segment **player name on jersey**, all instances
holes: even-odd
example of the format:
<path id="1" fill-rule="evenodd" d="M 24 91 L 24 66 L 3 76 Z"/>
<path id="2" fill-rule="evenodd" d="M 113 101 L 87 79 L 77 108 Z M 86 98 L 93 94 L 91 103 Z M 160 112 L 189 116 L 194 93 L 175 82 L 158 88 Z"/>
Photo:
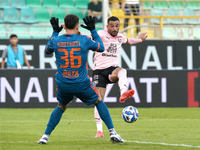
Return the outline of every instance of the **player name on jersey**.
<path id="1" fill-rule="evenodd" d="M 64 47 L 69 46 L 67 47 L 72 46 L 80 46 L 80 41 L 75 41 L 71 42 L 58 42 L 57 46 L 60 47 Z"/>

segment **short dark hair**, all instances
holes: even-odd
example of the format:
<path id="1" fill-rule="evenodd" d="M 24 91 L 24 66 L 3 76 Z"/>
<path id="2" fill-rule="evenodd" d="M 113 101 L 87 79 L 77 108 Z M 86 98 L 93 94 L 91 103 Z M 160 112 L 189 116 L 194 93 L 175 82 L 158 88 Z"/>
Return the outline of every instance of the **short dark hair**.
<path id="1" fill-rule="evenodd" d="M 113 16 L 112 15 L 109 19 L 108 17 L 107 23 L 109 23 L 109 21 L 119 21 L 120 23 L 120 21 L 117 17 Z"/>
<path id="2" fill-rule="evenodd" d="M 16 34 L 12 34 L 11 33 L 10 38 L 17 37 L 17 35 Z"/>
<path id="3" fill-rule="evenodd" d="M 65 16 L 64 21 L 65 25 L 67 29 L 74 29 L 75 27 L 79 22 L 79 17 L 73 14 L 69 14 Z"/>

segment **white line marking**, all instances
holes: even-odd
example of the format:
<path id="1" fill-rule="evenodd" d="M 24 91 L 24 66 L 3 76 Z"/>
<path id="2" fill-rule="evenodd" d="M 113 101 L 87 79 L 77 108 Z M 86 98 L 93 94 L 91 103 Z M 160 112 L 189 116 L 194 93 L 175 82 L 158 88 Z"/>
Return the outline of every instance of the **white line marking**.
<path id="1" fill-rule="evenodd" d="M 126 141 L 125 139 L 125 142 L 129 142 L 143 144 L 151 144 L 160 145 L 171 146 L 175 146 L 186 147 L 199 148 L 200 148 L 200 147 L 198 144 L 197 146 L 182 144 L 171 144 L 167 143 L 155 142 L 147 142 L 143 141 L 145 142 L 141 141 Z"/>
<path id="2" fill-rule="evenodd" d="M 155 142 L 151 142 L 139 141 L 135 141 L 125 140 L 125 144 L 127 141 L 127 143 L 131 143 L 146 144 L 157 145 L 172 146 L 187 147 L 196 148 L 200 148 L 200 145 L 194 146 L 195 145 L 180 144 L 171 144 L 167 143 Z M 0 143 L 4 144 L 5 143 L 37 143 L 37 141 L 7 141 L 9 142 L 5 141 L 0 141 Z M 101 140 L 99 139 L 78 139 L 74 140 L 60 140 L 58 141 L 67 142 L 82 141 L 94 141 Z M 103 141 L 105 139 L 101 139 Z M 105 140 L 108 141 L 110 140 Z"/>
<path id="3" fill-rule="evenodd" d="M 137 119 L 140 121 L 181 121 L 179 120 L 186 121 L 193 121 L 200 120 L 200 119 L 139 119 L 141 120 Z M 48 122 L 48 118 L 46 121 L 30 120 L 32 121 L 26 120 L 28 121 L 5 121 L 1 120 L 1 123 L 8 122 Z M 79 122 L 81 121 L 80 120 L 72 120 L 68 119 L 70 120 L 63 120 L 65 119 L 61 120 L 61 122 Z M 94 120 L 81 120 L 82 121 L 89 122 L 94 122 Z M 113 118 L 113 122 L 118 121 L 123 121 L 123 119 L 121 120 L 114 120 Z"/>

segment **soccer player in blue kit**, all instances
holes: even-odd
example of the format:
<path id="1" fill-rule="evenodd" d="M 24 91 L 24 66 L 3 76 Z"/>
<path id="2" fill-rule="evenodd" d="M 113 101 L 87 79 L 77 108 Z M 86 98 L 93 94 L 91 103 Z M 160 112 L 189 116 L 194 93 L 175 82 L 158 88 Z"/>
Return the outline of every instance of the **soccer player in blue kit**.
<path id="1" fill-rule="evenodd" d="M 57 83 L 57 95 L 58 105 L 53 111 L 50 116 L 46 129 L 42 137 L 38 142 L 40 144 L 46 144 L 48 140 L 50 135 L 59 122 L 64 112 L 67 108 L 70 102 L 73 98 L 75 96 L 82 100 L 85 104 L 89 105 L 93 104 L 96 106 L 100 116 L 106 125 L 110 133 L 110 140 L 113 142 L 118 142 L 123 143 L 124 141 L 116 132 L 114 128 L 112 120 L 108 109 L 106 105 L 103 101 L 99 96 L 98 91 L 95 86 L 90 80 L 87 70 L 87 52 L 89 49 L 94 51 L 103 52 L 104 50 L 104 46 L 101 40 L 96 31 L 95 26 L 95 20 L 92 16 L 88 16 L 83 19 L 85 23 L 84 28 L 90 30 L 93 38 L 93 41 L 91 38 L 84 35 L 77 35 L 79 32 L 79 17 L 72 14 L 67 14 L 64 19 L 64 25 L 59 27 L 58 22 L 58 18 L 52 17 L 50 21 L 54 31 L 45 48 L 45 53 L 48 54 L 55 52 L 55 55 L 57 63 L 57 72 L 55 76 L 55 79 Z M 66 33 L 60 36 L 57 36 L 64 26 Z"/>

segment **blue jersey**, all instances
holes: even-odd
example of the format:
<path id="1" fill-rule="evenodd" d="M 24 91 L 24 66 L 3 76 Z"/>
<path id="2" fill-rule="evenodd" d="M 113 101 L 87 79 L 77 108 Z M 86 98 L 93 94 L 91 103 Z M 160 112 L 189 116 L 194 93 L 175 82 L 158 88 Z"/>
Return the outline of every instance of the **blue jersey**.
<path id="1" fill-rule="evenodd" d="M 60 80 L 64 82 L 73 83 L 83 82 L 88 78 L 87 75 L 88 74 L 87 69 L 87 51 L 90 50 L 101 52 L 105 51 L 104 50 L 104 46 L 101 40 L 96 31 L 96 30 L 91 31 L 94 41 L 89 37 L 85 35 L 68 34 L 64 34 L 60 36 L 59 37 L 57 32 L 53 32 L 52 36 L 49 40 L 45 48 L 45 53 L 48 54 L 55 52 L 55 55 L 57 63 L 57 68 L 58 72 L 56 75 L 56 80 Z"/>

